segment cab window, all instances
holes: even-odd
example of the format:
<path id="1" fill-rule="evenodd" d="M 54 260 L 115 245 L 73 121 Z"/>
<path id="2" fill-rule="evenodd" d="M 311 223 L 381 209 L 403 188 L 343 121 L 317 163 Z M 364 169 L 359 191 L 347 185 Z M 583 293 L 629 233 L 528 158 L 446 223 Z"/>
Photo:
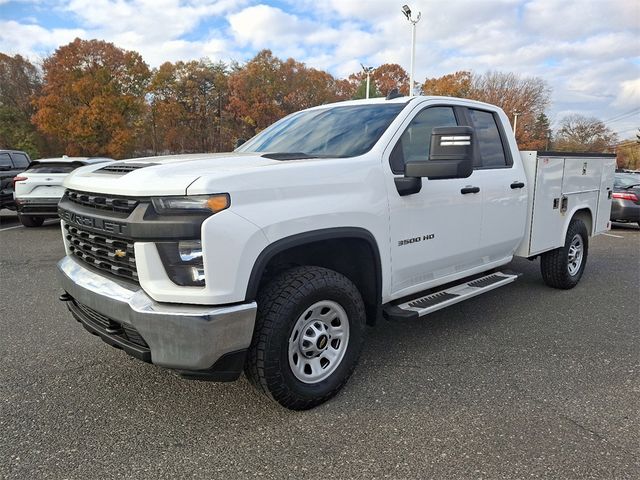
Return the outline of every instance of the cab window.
<path id="1" fill-rule="evenodd" d="M 435 127 L 448 126 L 457 126 L 458 124 L 452 107 L 429 107 L 418 113 L 413 119 L 402 135 L 392 152 L 390 158 L 390 164 L 393 173 L 398 174 L 403 173 L 405 164 L 409 161 L 427 161 L 429 156 L 432 129 Z"/>
<path id="2" fill-rule="evenodd" d="M 504 167 L 508 165 L 502 140 L 494 114 L 491 112 L 473 109 L 468 109 L 471 125 L 474 129 L 481 164 L 482 168 L 495 168 Z"/>

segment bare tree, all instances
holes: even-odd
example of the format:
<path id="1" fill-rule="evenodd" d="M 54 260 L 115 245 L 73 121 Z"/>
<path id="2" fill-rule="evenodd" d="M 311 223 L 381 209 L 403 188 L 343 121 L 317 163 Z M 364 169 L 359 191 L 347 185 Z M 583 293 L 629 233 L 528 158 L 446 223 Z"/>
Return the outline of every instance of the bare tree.
<path id="1" fill-rule="evenodd" d="M 582 152 L 601 152 L 612 151 L 618 140 L 617 134 L 610 129 L 601 121 L 596 118 L 575 114 L 567 116 L 562 119 L 555 135 L 554 148 L 561 151 Z"/>

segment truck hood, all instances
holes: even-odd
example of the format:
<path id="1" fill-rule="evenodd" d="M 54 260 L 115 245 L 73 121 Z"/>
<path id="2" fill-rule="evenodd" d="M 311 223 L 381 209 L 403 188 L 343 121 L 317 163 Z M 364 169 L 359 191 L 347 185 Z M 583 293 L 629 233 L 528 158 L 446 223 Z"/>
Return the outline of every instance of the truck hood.
<path id="1" fill-rule="evenodd" d="M 223 178 L 233 175 L 256 172 L 265 167 L 272 167 L 289 163 L 262 157 L 262 154 L 250 153 L 221 153 L 219 154 L 195 154 L 148 157 L 88 166 L 77 169 L 65 179 L 64 186 L 73 190 L 129 196 L 174 195 L 185 195 L 188 187 L 202 176 Z"/>

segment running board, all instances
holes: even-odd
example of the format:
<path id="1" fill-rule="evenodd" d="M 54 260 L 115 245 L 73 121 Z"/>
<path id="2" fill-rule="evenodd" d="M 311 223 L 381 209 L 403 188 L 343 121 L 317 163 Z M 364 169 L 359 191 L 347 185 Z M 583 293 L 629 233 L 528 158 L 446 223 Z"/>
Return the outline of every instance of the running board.
<path id="1" fill-rule="evenodd" d="M 417 318 L 495 289 L 513 282 L 521 275 L 514 273 L 495 272 L 491 274 L 420 297 L 395 305 L 389 305 L 384 308 L 384 314 L 387 319 L 392 320 Z"/>

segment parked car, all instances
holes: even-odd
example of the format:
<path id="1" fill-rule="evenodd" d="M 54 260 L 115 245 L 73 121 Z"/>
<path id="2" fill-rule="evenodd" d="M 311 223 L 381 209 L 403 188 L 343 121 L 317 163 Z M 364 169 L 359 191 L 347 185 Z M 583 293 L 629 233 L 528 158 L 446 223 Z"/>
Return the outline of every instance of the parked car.
<path id="1" fill-rule="evenodd" d="M 640 174 L 636 173 L 616 173 L 614 179 L 614 184 L 612 198 L 611 221 L 626 223 L 637 223 L 640 227 Z"/>
<path id="2" fill-rule="evenodd" d="M 14 185 L 13 181 L 14 177 L 28 168 L 31 162 L 29 155 L 26 152 L 14 150 L 0 150 L 0 209 L 6 208 L 11 210 L 15 210 L 16 206 L 14 202 L 13 189 Z"/>
<path id="3" fill-rule="evenodd" d="M 79 167 L 114 161 L 108 158 L 68 157 L 64 156 L 59 158 L 51 158 L 35 160 L 29 165 L 27 169 L 13 179 L 14 187 L 14 198 L 20 222 L 26 227 L 34 227 L 41 226 L 46 218 L 57 218 L 57 205 L 64 192 L 62 182 L 67 175 Z"/>

